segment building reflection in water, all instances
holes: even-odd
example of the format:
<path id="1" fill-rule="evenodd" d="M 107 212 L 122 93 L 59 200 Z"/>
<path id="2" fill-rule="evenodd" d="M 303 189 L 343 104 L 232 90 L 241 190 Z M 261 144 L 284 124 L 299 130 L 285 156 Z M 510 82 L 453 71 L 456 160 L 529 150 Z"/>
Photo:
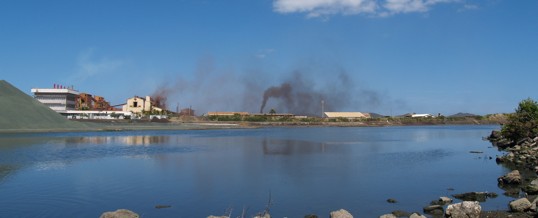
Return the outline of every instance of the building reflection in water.
<path id="1" fill-rule="evenodd" d="M 73 137 L 65 138 L 65 143 L 68 144 L 115 144 L 115 143 L 128 145 L 145 146 L 168 143 L 170 140 L 170 136 L 166 136 L 160 135 L 162 136 L 142 135 L 135 135 L 131 136 L 111 136 L 103 137 L 99 136 L 87 137 Z"/>

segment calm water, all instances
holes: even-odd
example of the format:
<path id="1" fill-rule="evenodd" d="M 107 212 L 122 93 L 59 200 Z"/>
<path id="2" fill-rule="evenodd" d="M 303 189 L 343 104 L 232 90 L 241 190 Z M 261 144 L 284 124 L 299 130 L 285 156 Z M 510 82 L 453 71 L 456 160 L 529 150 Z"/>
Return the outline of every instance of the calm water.
<path id="1" fill-rule="evenodd" d="M 509 171 L 486 157 L 498 155 L 498 151 L 481 138 L 498 126 L 430 126 L 426 127 L 340 128 L 281 128 L 230 130 L 111 132 L 0 135 L 0 217 L 98 217 L 103 212 L 127 207 L 145 217 L 206 217 L 210 215 L 223 215 L 226 210 L 232 210 L 232 216 L 238 216 L 245 207 L 249 215 L 263 211 L 271 195 L 272 200 L 271 213 L 274 217 L 301 217 L 312 212 L 325 217 L 331 211 L 344 208 L 361 217 L 375 217 L 393 210 L 422 211 L 422 207 L 441 196 L 470 191 L 491 191 L 499 193 L 499 197 L 481 204 L 484 209 L 506 209 L 509 200 L 497 186 L 496 178 Z M 170 209 L 156 209 L 155 205 L 171 205 Z M 385 201 L 394 197 L 399 202 L 391 205 Z M 471 154 L 471 150 L 483 151 L 483 154 Z"/>

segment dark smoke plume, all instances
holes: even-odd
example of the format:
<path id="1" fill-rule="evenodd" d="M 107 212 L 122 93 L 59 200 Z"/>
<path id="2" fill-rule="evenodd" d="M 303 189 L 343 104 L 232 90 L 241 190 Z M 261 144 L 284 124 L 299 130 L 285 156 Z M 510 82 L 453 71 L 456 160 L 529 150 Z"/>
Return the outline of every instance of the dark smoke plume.
<path id="1" fill-rule="evenodd" d="M 291 104 L 292 100 L 291 94 L 292 88 L 290 84 L 288 83 L 284 83 L 277 87 L 271 87 L 269 88 L 264 92 L 262 104 L 260 109 L 260 113 L 263 113 L 263 111 L 268 99 L 271 97 L 276 98 L 281 98 L 286 102 Z"/>
<path id="2" fill-rule="evenodd" d="M 279 113 L 291 113 L 299 115 L 320 116 L 322 110 L 321 101 L 324 101 L 324 111 L 346 111 L 377 112 L 381 109 L 391 108 L 395 101 L 375 90 L 366 88 L 360 82 L 352 80 L 360 76 L 350 76 L 343 68 L 313 63 L 292 72 L 283 80 L 269 86 L 266 82 L 274 77 L 274 73 L 264 71 L 256 66 L 248 69 L 243 72 L 239 72 L 231 68 L 217 66 L 211 57 L 201 58 L 192 77 L 182 77 L 186 72 L 178 72 L 168 78 L 160 84 L 151 96 L 157 101 L 159 106 L 166 108 L 168 102 L 183 107 L 192 108 L 203 113 L 211 111 L 263 112 L 268 108 L 273 108 Z M 402 108 L 405 106 L 402 102 L 398 108 Z"/>
<path id="3" fill-rule="evenodd" d="M 333 74 L 321 81 L 321 84 L 316 84 L 303 75 L 304 74 L 296 70 L 291 78 L 285 81 L 280 86 L 272 86 L 264 91 L 260 112 L 262 114 L 270 99 L 275 99 L 276 111 L 291 113 L 300 115 L 317 116 L 321 115 L 322 107 L 322 100 L 325 104 L 324 111 L 357 111 L 367 109 L 373 109 L 381 104 L 381 97 L 377 92 L 362 88 L 353 82 L 346 72 L 342 71 L 335 75 Z"/>

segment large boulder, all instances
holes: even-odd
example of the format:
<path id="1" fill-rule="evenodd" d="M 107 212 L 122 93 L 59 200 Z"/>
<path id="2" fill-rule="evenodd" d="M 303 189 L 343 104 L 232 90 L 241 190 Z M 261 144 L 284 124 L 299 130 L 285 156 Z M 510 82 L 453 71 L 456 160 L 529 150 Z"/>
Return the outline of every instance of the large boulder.
<path id="1" fill-rule="evenodd" d="M 139 218 L 140 216 L 134 212 L 126 209 L 118 209 L 118 210 L 110 212 L 106 212 L 101 215 L 100 218 Z"/>
<path id="2" fill-rule="evenodd" d="M 481 209 L 479 202 L 475 201 L 465 201 L 460 203 L 448 205 L 445 214 L 446 217 L 458 218 L 462 217 L 469 218 L 478 218 L 480 217 Z"/>
<path id="3" fill-rule="evenodd" d="M 392 214 L 385 214 L 383 215 L 382 215 L 378 218 L 396 218 L 398 217 Z"/>
<path id="4" fill-rule="evenodd" d="M 510 210 L 514 212 L 522 212 L 526 211 L 530 209 L 532 205 L 530 201 L 526 198 L 520 198 L 520 199 L 512 201 L 509 204 Z"/>
<path id="5" fill-rule="evenodd" d="M 343 209 L 339 209 L 341 210 L 335 211 L 330 212 L 330 218 L 353 218 L 353 216 L 347 211 Z"/>
<path id="6" fill-rule="evenodd" d="M 505 175 L 498 178 L 498 181 L 500 185 L 516 185 L 521 183 L 521 176 L 519 171 L 517 170 L 515 170 Z"/>

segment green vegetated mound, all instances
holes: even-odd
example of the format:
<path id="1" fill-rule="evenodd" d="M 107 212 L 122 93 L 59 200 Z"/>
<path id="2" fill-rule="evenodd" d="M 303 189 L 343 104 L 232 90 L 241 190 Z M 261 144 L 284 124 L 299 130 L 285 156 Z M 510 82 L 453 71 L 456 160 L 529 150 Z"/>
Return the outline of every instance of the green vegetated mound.
<path id="1" fill-rule="evenodd" d="M 4 80 L 0 80 L 0 132 L 13 131 L 44 131 L 67 130 L 74 130 L 87 128 L 85 124 L 68 120 L 45 105 L 34 99 Z"/>

